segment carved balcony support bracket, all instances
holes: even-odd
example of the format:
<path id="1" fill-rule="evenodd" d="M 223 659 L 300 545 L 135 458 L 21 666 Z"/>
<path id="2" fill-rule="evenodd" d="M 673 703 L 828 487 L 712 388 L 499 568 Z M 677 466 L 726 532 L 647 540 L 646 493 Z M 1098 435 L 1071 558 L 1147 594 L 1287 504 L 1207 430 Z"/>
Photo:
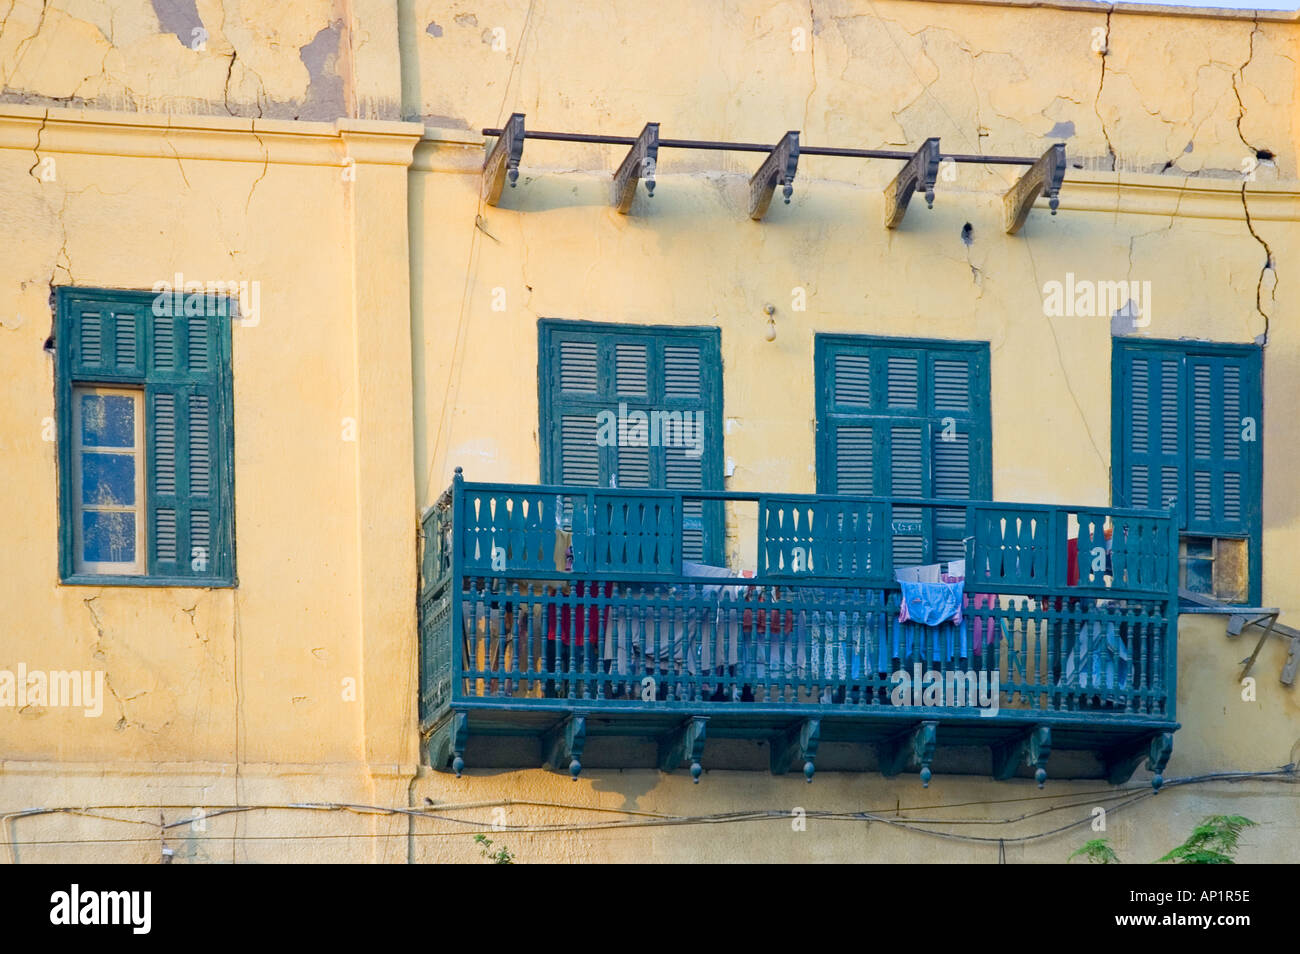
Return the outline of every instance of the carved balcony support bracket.
<path id="1" fill-rule="evenodd" d="M 928 208 L 932 208 L 935 194 L 934 190 L 940 159 L 939 137 L 932 137 L 927 139 L 903 167 L 885 190 L 884 219 L 886 229 L 896 229 L 902 222 L 913 194 L 919 189 L 924 193 Z"/>
<path id="2" fill-rule="evenodd" d="M 614 175 L 611 187 L 611 202 L 620 214 L 627 214 L 632 206 L 638 181 L 644 179 L 648 195 L 653 198 L 659 143 L 659 123 L 647 123 Z"/>
<path id="3" fill-rule="evenodd" d="M 1164 782 L 1163 772 L 1172 754 L 1173 732 L 1164 732 L 1113 751 L 1106 760 L 1108 781 L 1113 785 L 1122 785 L 1130 779 L 1140 763 L 1145 759 L 1147 769 L 1154 773 L 1151 784 L 1157 794 Z"/>
<path id="4" fill-rule="evenodd" d="M 481 195 L 487 205 L 497 206 L 507 178 L 511 187 L 515 187 L 518 176 L 518 167 L 522 154 L 525 136 L 524 124 L 525 113 L 514 113 L 500 132 L 484 163 Z"/>
<path id="5" fill-rule="evenodd" d="M 927 788 L 932 777 L 931 766 L 937 742 L 938 721 L 924 721 L 907 731 L 878 745 L 878 758 L 881 774 L 887 777 L 893 777 L 908 769 L 918 769 L 923 786 Z"/>
<path id="6" fill-rule="evenodd" d="M 1067 167 L 1064 143 L 1055 143 L 1030 167 L 1004 196 L 1004 225 L 1007 234 L 1016 234 L 1022 228 L 1033 205 L 1040 194 L 1048 196 L 1051 214 L 1055 216 L 1059 203 L 1059 194 Z"/>
<path id="7" fill-rule="evenodd" d="M 793 183 L 797 170 L 799 154 L 799 131 L 787 132 L 769 154 L 760 167 L 749 180 L 749 213 L 751 220 L 761 220 L 767 212 L 777 185 L 782 186 L 784 203 L 788 205 L 793 191 Z"/>
<path id="8" fill-rule="evenodd" d="M 1021 763 L 1035 769 L 1034 776 L 1039 788 L 1044 787 L 1047 776 L 1046 766 L 1051 750 L 1051 728 L 1044 725 L 1037 725 L 1025 732 L 1021 738 L 992 747 L 994 778 L 998 780 L 1006 780 L 1014 777 Z"/>
<path id="9" fill-rule="evenodd" d="M 694 716 L 660 740 L 658 765 L 661 771 L 672 773 L 683 760 L 689 760 L 692 779 L 697 785 L 703 770 L 701 763 L 706 737 L 708 717 L 700 716 Z"/>
<path id="10" fill-rule="evenodd" d="M 806 719 L 786 731 L 772 740 L 770 746 L 771 772 L 777 775 L 784 774 L 795 764 L 802 763 L 802 770 L 807 781 L 811 783 L 815 769 L 814 764 L 820 740 L 820 719 Z"/>
<path id="11" fill-rule="evenodd" d="M 468 713 L 454 709 L 448 720 L 435 727 L 430 736 L 427 749 L 431 766 L 437 771 L 446 771 L 449 767 L 459 778 L 465 766 L 464 754 L 468 738 Z"/>
<path id="12" fill-rule="evenodd" d="M 572 779 L 576 780 L 582 768 L 581 761 L 586 739 L 586 713 L 571 713 L 543 736 L 543 749 L 545 761 L 556 771 L 568 771 Z"/>

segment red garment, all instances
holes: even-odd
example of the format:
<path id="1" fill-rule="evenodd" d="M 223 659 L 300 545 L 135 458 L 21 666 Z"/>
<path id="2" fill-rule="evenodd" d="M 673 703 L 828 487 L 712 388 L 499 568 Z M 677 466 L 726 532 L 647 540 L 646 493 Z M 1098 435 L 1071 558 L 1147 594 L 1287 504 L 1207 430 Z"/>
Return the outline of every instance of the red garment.
<path id="1" fill-rule="evenodd" d="M 741 626 L 746 634 L 761 633 L 775 634 L 780 633 L 788 634 L 793 631 L 794 615 L 792 610 L 786 610 L 783 615 L 780 610 L 757 610 L 757 620 L 753 609 L 744 609 Z M 756 602 L 767 603 L 766 588 L 760 588 Z M 784 598 L 781 592 L 778 588 L 775 593 L 778 599 Z M 752 588 L 746 596 L 746 601 L 751 601 Z"/>
<path id="2" fill-rule="evenodd" d="M 547 638 L 553 641 L 558 630 L 562 643 L 570 646 L 574 641 L 572 620 L 574 607 L 564 602 L 566 597 L 558 592 L 553 596 L 554 602 L 548 603 L 546 621 Z M 577 642 L 596 646 L 600 637 L 600 620 L 607 606 L 593 605 L 588 606 L 585 614 L 579 611 L 577 623 Z M 596 596 L 598 587 L 596 583 L 589 584 L 585 581 L 579 581 L 572 585 L 574 594 L 577 599 L 587 595 L 590 586 L 590 596 Z M 612 595 L 613 583 L 607 580 L 603 586 L 603 595 L 607 598 Z M 559 626 L 556 625 L 556 602 L 560 603 Z"/>

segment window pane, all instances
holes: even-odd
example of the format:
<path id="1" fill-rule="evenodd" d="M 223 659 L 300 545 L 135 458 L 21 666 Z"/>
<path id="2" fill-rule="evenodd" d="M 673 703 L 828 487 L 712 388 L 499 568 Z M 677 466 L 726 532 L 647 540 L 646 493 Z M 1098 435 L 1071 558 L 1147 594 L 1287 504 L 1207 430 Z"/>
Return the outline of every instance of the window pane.
<path id="1" fill-rule="evenodd" d="M 1216 554 L 1214 576 L 1214 594 L 1216 598 L 1228 602 L 1243 602 L 1249 599 L 1248 574 L 1248 545 L 1246 540 L 1221 538 L 1216 541 Z"/>
<path id="2" fill-rule="evenodd" d="M 1212 582 L 1213 570 L 1213 561 L 1189 558 L 1186 563 L 1186 589 L 1194 593 L 1206 595 L 1213 595 L 1213 586 Z"/>
<path id="3" fill-rule="evenodd" d="M 83 513 L 83 527 L 84 561 L 88 563 L 133 563 L 136 559 L 136 518 L 134 513 L 88 511 Z"/>
<path id="4" fill-rule="evenodd" d="M 133 506 L 135 502 L 135 457 L 130 454 L 113 454 L 84 452 L 82 456 L 82 504 L 94 506 Z"/>
<path id="5" fill-rule="evenodd" d="M 83 446 L 114 447 L 133 447 L 135 442 L 135 400 L 125 395 L 82 394 L 80 408 L 82 433 L 81 438 Z"/>

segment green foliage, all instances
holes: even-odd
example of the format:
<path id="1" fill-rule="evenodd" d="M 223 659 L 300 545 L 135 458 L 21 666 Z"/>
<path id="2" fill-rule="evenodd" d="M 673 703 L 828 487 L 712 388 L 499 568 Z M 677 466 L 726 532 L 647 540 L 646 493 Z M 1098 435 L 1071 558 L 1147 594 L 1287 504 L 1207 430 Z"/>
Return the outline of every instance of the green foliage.
<path id="1" fill-rule="evenodd" d="M 1232 856 L 1236 853 L 1241 833 L 1247 828 L 1257 826 L 1256 822 L 1239 815 L 1214 815 L 1206 818 L 1196 826 L 1185 842 L 1159 859 L 1157 863 L 1169 862 L 1181 864 L 1235 864 Z"/>
<path id="2" fill-rule="evenodd" d="M 1119 863 L 1120 859 L 1105 837 L 1087 841 L 1084 845 L 1069 856 L 1067 863 L 1076 857 L 1083 856 L 1089 863 L 1104 864 L 1112 864 Z"/>
<path id="3" fill-rule="evenodd" d="M 491 850 L 494 842 L 482 834 L 475 834 L 474 841 L 479 844 L 481 853 L 490 863 L 499 864 L 513 864 L 513 856 L 505 845 L 495 850 Z"/>
<path id="4" fill-rule="evenodd" d="M 1258 823 L 1239 815 L 1215 815 L 1207 817 L 1195 827 L 1185 842 L 1159 859 L 1156 863 L 1203 864 L 1233 864 L 1241 833 L 1247 828 L 1256 827 Z M 1091 839 L 1070 855 L 1067 862 L 1082 855 L 1090 863 L 1107 864 L 1120 863 L 1120 859 L 1106 838 Z"/>

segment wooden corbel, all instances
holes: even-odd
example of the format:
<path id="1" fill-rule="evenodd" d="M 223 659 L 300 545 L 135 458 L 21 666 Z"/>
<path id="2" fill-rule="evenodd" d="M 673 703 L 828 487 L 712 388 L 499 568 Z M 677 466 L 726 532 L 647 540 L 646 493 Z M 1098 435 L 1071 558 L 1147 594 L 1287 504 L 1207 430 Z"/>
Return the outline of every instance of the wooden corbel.
<path id="1" fill-rule="evenodd" d="M 482 184 L 482 197 L 489 206 L 497 206 L 507 178 L 511 187 L 515 187 L 518 176 L 518 167 L 522 153 L 525 135 L 524 125 L 525 113 L 513 113 L 485 159 Z"/>
<path id="2" fill-rule="evenodd" d="M 770 743 L 770 753 L 771 771 L 774 775 L 785 774 L 797 761 L 802 763 L 802 770 L 807 781 L 811 784 L 815 768 L 814 763 L 818 750 L 820 738 L 820 719 L 806 719 L 782 733 Z"/>
<path id="3" fill-rule="evenodd" d="M 1029 729 L 1018 739 L 993 747 L 993 756 L 994 778 L 998 780 L 1008 780 L 1014 776 L 1022 763 L 1035 769 L 1035 779 L 1039 788 L 1043 788 L 1047 777 L 1046 766 L 1051 750 L 1051 728 L 1045 725 L 1038 725 Z"/>
<path id="4" fill-rule="evenodd" d="M 659 138 L 659 123 L 647 123 L 614 175 L 611 187 L 611 202 L 620 214 L 627 214 L 631 208 L 638 181 L 644 178 L 647 192 L 653 198 Z"/>
<path id="5" fill-rule="evenodd" d="M 799 131 L 788 131 L 768 155 L 760 167 L 751 178 L 749 185 L 750 196 L 749 213 L 752 220 L 761 220 L 767 212 L 777 184 L 782 186 L 784 203 L 789 204 L 793 189 L 793 183 L 797 170 L 799 151 Z"/>
<path id="6" fill-rule="evenodd" d="M 694 782 L 698 784 L 702 771 L 701 761 L 705 742 L 708 717 L 694 716 L 659 741 L 659 769 L 670 774 L 684 760 L 690 760 L 690 772 Z"/>
<path id="7" fill-rule="evenodd" d="M 933 207 L 934 191 L 940 159 L 939 137 L 932 137 L 927 139 L 900 171 L 885 191 L 884 220 L 886 229 L 894 229 L 902 222 L 911 198 L 919 187 L 925 194 L 928 209 Z"/>
<path id="8" fill-rule="evenodd" d="M 572 779 L 576 780 L 581 771 L 581 758 L 585 747 L 586 735 L 586 712 L 570 714 L 543 736 L 543 751 L 545 761 L 556 771 L 568 771 Z"/>
<path id="9" fill-rule="evenodd" d="M 1066 167 L 1065 147 L 1063 143 L 1055 143 L 1030 167 L 1004 196 L 1004 225 L 1007 234 L 1016 234 L 1022 227 L 1036 199 L 1041 193 L 1048 197 L 1051 214 L 1055 216 L 1059 203 L 1059 193 L 1062 185 Z"/>

